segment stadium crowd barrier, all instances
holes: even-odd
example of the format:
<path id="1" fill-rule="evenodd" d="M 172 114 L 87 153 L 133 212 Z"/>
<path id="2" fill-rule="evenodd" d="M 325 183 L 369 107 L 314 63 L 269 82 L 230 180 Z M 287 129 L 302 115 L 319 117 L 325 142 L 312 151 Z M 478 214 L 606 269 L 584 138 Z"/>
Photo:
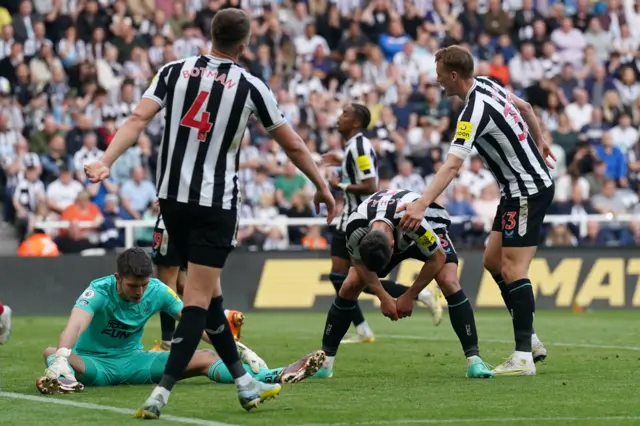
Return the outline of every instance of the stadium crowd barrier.
<path id="1" fill-rule="evenodd" d="M 640 220 L 638 215 L 627 214 L 621 215 L 606 214 L 604 215 L 547 215 L 545 218 L 545 223 L 552 224 L 560 224 L 575 223 L 584 226 L 587 222 L 591 221 L 600 223 L 613 221 L 626 223 Z M 326 219 L 321 217 L 299 218 L 289 218 L 285 216 L 279 216 L 273 219 L 264 219 L 240 218 L 240 226 L 276 226 L 286 229 L 287 226 L 312 226 L 310 225 L 327 226 Z M 116 220 L 116 227 L 124 229 L 125 233 L 125 248 L 133 247 L 135 242 L 135 228 L 153 228 L 156 222 L 154 218 L 149 220 Z M 69 226 L 68 221 L 39 221 L 36 226 L 46 231 L 56 229 L 63 229 Z M 474 217 L 458 216 L 451 216 L 452 224 L 461 224 L 475 219 Z M 79 222 L 80 226 L 92 227 L 94 224 L 90 222 Z M 337 224 L 337 218 L 333 223 Z"/>
<path id="2" fill-rule="evenodd" d="M 538 309 L 640 309 L 640 251 L 627 248 L 541 248 L 529 269 Z M 282 251 L 254 252 L 236 249 L 229 258 L 222 277 L 226 307 L 247 311 L 327 311 L 334 296 L 334 290 L 329 280 L 330 260 L 326 251 Z M 109 253 L 103 256 L 67 255 L 55 258 L 40 258 L 0 257 L 0 268 L 3 272 L 2 301 L 12 307 L 17 315 L 67 315 L 75 302 L 92 280 L 115 272 L 117 254 Z M 491 276 L 483 267 L 482 251 L 460 250 L 459 276 L 462 287 L 476 309 L 505 309 L 498 289 Z M 408 260 L 402 263 L 389 277 L 405 285 L 411 285 L 422 265 L 419 261 Z M 374 296 L 362 295 L 362 305 L 364 310 L 378 310 Z"/>

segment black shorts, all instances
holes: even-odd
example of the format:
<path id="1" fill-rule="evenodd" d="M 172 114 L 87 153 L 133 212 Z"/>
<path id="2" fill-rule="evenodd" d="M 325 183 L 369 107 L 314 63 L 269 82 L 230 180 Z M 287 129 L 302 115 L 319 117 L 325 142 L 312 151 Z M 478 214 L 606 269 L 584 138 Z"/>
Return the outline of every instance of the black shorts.
<path id="1" fill-rule="evenodd" d="M 238 214 L 236 209 L 226 210 L 218 206 L 208 207 L 160 199 L 160 207 L 166 230 L 171 237 L 171 242 L 182 265 L 190 262 L 195 264 L 219 268 L 223 267 L 229 254 L 236 245 L 236 235 L 238 227 Z"/>
<path id="2" fill-rule="evenodd" d="M 181 261 L 179 256 L 169 238 L 169 235 L 166 229 L 162 229 L 159 225 L 162 216 L 159 216 L 154 229 L 152 255 L 153 262 L 156 266 L 169 267 L 180 267 L 184 266 Z"/>
<path id="3" fill-rule="evenodd" d="M 539 193 L 528 197 L 520 197 L 509 199 L 501 198 L 492 227 L 492 231 L 502 233 L 502 247 L 527 247 L 538 246 L 540 239 L 540 232 L 547 211 L 553 200 L 555 192 L 554 185 Z"/>
<path id="4" fill-rule="evenodd" d="M 390 273 L 403 261 L 409 259 L 415 259 L 424 262 L 428 261 L 428 257 L 422 253 L 422 251 L 414 244 L 409 247 L 408 249 L 403 252 L 393 254 L 391 259 L 383 271 L 378 273 L 379 278 L 385 277 Z M 458 256 L 448 234 L 445 230 L 439 230 L 437 229 L 433 231 L 440 237 L 442 249 L 445 251 L 446 257 L 445 264 L 450 263 L 458 264 Z"/>
<path id="5" fill-rule="evenodd" d="M 346 234 L 336 228 L 333 230 L 333 234 L 330 247 L 330 251 L 331 257 L 336 257 L 341 259 L 350 260 L 351 258 L 347 249 L 346 244 Z"/>

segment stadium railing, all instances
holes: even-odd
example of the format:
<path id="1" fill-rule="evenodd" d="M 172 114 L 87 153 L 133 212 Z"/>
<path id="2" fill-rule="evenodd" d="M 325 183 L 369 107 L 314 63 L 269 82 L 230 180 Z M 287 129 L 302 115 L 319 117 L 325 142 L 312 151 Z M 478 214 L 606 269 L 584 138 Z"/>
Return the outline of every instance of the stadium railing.
<path id="1" fill-rule="evenodd" d="M 607 222 L 618 222 L 627 223 L 640 220 L 638 215 L 629 214 L 619 215 L 606 214 L 604 215 L 547 215 L 544 222 L 548 224 L 566 224 L 570 223 L 579 224 L 583 227 L 588 222 L 606 223 Z M 277 226 L 281 227 L 294 226 L 310 226 L 314 225 L 323 226 L 327 226 L 326 219 L 322 217 L 294 218 L 289 218 L 285 216 L 278 216 L 277 218 L 271 219 L 240 218 L 240 226 Z M 125 248 L 133 247 L 135 242 L 135 228 L 153 228 L 156 222 L 154 218 L 148 220 L 117 220 L 115 224 L 117 228 L 124 229 L 125 233 Z M 64 229 L 69 226 L 69 222 L 65 221 L 40 221 L 35 226 L 46 231 L 57 229 Z M 465 216 L 451 216 L 452 224 L 462 224 L 477 219 L 477 217 Z M 79 227 L 90 227 L 94 224 L 90 222 L 78 222 Z M 335 219 L 333 224 L 338 223 Z"/>

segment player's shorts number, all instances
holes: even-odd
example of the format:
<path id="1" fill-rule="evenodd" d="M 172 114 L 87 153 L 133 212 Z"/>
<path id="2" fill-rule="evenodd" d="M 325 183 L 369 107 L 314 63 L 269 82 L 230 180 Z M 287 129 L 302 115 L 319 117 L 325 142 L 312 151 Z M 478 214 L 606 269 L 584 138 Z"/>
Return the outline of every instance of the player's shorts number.
<path id="1" fill-rule="evenodd" d="M 165 230 L 154 232 L 153 237 L 153 250 L 155 253 L 159 253 L 164 256 L 166 256 L 168 249 L 168 243 L 169 239 L 168 234 Z"/>
<path id="2" fill-rule="evenodd" d="M 511 230 L 515 228 L 517 224 L 516 219 L 516 212 L 510 211 L 511 212 L 506 212 L 503 214 L 502 221 L 502 226 L 503 230 Z"/>
<path id="3" fill-rule="evenodd" d="M 195 101 L 181 121 L 182 126 L 193 128 L 198 130 L 198 140 L 202 142 L 206 141 L 207 134 L 211 131 L 213 124 L 210 120 L 210 113 L 206 111 L 201 111 L 204 104 L 208 97 L 209 92 L 205 91 L 200 91 Z M 201 117 L 199 120 L 195 117 L 201 112 Z"/>

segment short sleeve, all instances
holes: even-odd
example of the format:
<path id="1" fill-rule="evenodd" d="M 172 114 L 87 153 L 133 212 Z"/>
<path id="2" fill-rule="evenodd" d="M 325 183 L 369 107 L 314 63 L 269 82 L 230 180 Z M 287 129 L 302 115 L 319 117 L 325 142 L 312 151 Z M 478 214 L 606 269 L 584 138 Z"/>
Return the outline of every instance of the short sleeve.
<path id="1" fill-rule="evenodd" d="M 168 86 L 168 75 L 171 68 L 173 64 L 167 64 L 160 69 L 153 78 L 149 86 L 142 96 L 143 98 L 147 98 L 153 100 L 159 104 L 161 108 L 164 108 L 166 105 Z"/>
<path id="2" fill-rule="evenodd" d="M 84 310 L 93 316 L 102 309 L 105 305 L 107 301 L 107 297 L 101 290 L 96 290 L 93 286 L 89 286 L 81 295 L 76 301 L 74 307 L 79 308 Z"/>
<path id="3" fill-rule="evenodd" d="M 160 309 L 161 311 L 166 313 L 171 316 L 174 317 L 182 311 L 183 307 L 183 303 L 180 298 L 173 289 L 163 284 L 163 287 L 160 291 L 161 298 L 162 302 Z"/>
<path id="4" fill-rule="evenodd" d="M 469 100 L 462 111 L 460 115 L 456 126 L 454 139 L 448 152 L 464 160 L 470 155 L 474 142 L 481 132 L 480 125 L 484 110 L 484 103 L 478 99 L 474 90 L 470 96 Z"/>
<path id="5" fill-rule="evenodd" d="M 376 160 L 374 151 L 372 148 L 370 143 L 366 142 L 362 139 L 358 139 L 356 142 L 356 150 L 357 156 L 355 159 L 355 168 L 358 181 L 362 181 L 369 178 L 376 177 L 377 173 L 376 168 Z"/>
<path id="6" fill-rule="evenodd" d="M 275 129 L 286 123 L 285 117 L 279 109 L 277 102 L 273 93 L 263 82 L 257 79 L 253 79 L 249 81 L 251 82 L 250 96 L 253 112 L 262 124 L 266 131 L 270 131 Z"/>
<path id="7" fill-rule="evenodd" d="M 429 256 L 433 255 L 440 246 L 441 248 L 441 243 L 439 238 L 428 223 L 426 219 L 423 219 L 419 229 L 414 233 L 409 233 L 407 234 L 415 243 L 418 248 L 424 255 Z"/>

